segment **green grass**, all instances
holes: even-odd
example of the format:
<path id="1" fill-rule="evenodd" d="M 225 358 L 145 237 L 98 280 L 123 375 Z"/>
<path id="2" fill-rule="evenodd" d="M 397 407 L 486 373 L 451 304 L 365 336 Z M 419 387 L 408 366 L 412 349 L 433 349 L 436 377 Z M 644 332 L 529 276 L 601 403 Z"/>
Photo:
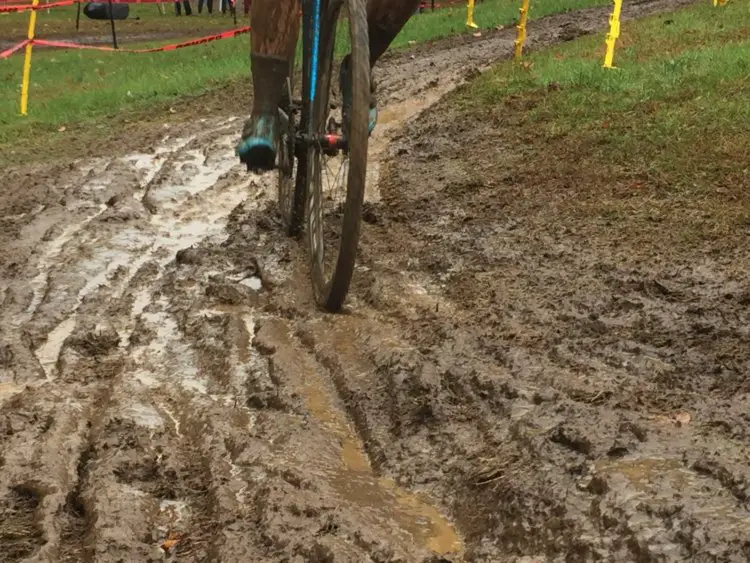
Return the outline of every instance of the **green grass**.
<path id="1" fill-rule="evenodd" d="M 181 97 L 198 95 L 238 80 L 247 80 L 249 74 L 248 41 L 248 35 L 232 39 L 173 52 L 152 54 L 131 54 L 88 51 L 36 50 L 33 60 L 29 116 L 25 118 L 17 116 L 23 56 L 19 55 L 0 63 L 0 154 L 20 139 L 42 138 L 74 123 L 79 127 L 95 122 L 102 129 L 101 118 L 140 110 L 159 104 L 175 102 Z M 465 32 L 465 7 L 428 12 L 414 17 L 395 41 L 394 48 Z M 517 16 L 519 2 L 508 0 L 485 0 L 475 10 L 475 20 L 485 29 L 512 24 Z M 608 0 L 546 0 L 533 5 L 529 18 L 590 6 L 607 4 Z M 189 18 L 160 18 L 152 5 L 138 9 L 146 16 L 150 10 L 157 21 L 185 23 Z M 42 11 L 38 20 L 43 27 L 46 15 Z M 227 18 L 214 16 L 214 20 L 228 22 Z M 169 22 L 169 29 L 174 30 L 174 24 Z M 86 21 L 85 25 L 90 26 L 94 22 Z"/>
<path id="2" fill-rule="evenodd" d="M 624 25 L 615 60 L 618 69 L 601 69 L 604 35 L 592 36 L 536 53 L 521 64 L 501 64 L 461 90 L 456 100 L 458 110 L 466 116 L 493 121 L 511 137 L 506 146 L 516 147 L 515 173 L 535 182 L 533 189 L 544 191 L 561 200 L 555 214 L 587 219 L 586 228 L 600 221 L 629 228 L 628 241 L 657 229 L 663 229 L 663 241 L 683 242 L 746 235 L 750 224 L 750 176 L 747 171 L 750 152 L 750 12 L 746 3 L 733 2 L 715 9 L 709 3 Z"/>
<path id="3" fill-rule="evenodd" d="M 466 8 L 462 5 L 424 13 L 420 16 L 411 19 L 393 45 L 396 49 L 408 45 L 410 41 L 423 42 L 438 38 L 465 32 Z M 520 0 L 485 0 L 484 4 L 476 4 L 475 11 L 475 20 L 481 29 L 491 29 L 501 25 L 507 26 L 516 22 L 519 14 Z M 610 5 L 612 0 L 536 0 L 531 0 L 528 19 L 536 19 L 553 14 L 568 12 L 589 7 Z"/>

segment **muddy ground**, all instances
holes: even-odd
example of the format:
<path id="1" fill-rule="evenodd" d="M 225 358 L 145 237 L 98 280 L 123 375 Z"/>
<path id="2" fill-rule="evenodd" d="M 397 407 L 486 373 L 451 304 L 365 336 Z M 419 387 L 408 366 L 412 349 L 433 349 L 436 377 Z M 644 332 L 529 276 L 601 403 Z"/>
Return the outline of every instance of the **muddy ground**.
<path id="1" fill-rule="evenodd" d="M 514 37 L 510 29 L 483 38 L 446 41 L 385 59 L 380 74 L 381 126 L 375 135 L 360 263 L 346 314 L 324 316 L 313 306 L 302 245 L 282 236 L 274 205 L 274 178 L 247 176 L 232 154 L 242 118 L 197 122 L 191 130 L 165 131 L 140 153 L 9 172 L 12 189 L 0 202 L 2 217 L 0 363 L 0 561 L 607 561 L 747 561 L 750 557 L 748 438 L 750 418 L 747 251 L 646 254 L 607 239 L 607 232 L 540 220 L 544 199 L 524 200 L 512 175 L 481 180 L 466 171 L 457 146 L 494 158 L 505 149 L 492 139 L 446 120 L 438 99 L 489 62 L 510 55 Z M 531 47 L 567 40 L 606 25 L 606 9 L 534 21 L 529 30 Z M 689 1 L 661 0 L 626 4 L 626 18 L 666 10 Z"/>

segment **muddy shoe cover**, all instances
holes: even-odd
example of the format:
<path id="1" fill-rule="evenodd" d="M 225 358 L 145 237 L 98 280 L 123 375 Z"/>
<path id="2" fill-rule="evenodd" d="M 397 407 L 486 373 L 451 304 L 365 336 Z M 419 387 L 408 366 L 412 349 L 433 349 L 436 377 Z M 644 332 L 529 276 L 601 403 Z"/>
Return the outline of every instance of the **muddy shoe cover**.
<path id="1" fill-rule="evenodd" d="M 278 139 L 277 116 L 252 116 L 245 124 L 242 135 L 242 140 L 237 147 L 236 151 L 242 162 L 247 165 L 248 170 L 259 172 L 271 170 L 275 167 Z"/>

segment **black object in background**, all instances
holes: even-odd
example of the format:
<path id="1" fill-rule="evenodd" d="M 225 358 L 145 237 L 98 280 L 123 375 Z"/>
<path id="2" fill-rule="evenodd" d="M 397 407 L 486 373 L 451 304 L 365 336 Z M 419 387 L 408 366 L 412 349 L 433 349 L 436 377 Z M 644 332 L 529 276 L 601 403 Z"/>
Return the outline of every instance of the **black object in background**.
<path id="1" fill-rule="evenodd" d="M 124 20 L 128 18 L 129 14 L 129 5 L 122 3 L 113 4 L 96 2 L 90 2 L 85 5 L 82 12 L 89 18 L 95 20 Z"/>

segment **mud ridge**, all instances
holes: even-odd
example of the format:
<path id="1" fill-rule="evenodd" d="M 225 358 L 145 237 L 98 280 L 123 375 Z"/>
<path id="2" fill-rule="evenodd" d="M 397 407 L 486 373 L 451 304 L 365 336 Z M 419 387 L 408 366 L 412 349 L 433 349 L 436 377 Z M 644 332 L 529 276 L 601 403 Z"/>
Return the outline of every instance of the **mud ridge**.
<path id="1" fill-rule="evenodd" d="M 740 377 L 747 362 L 746 276 L 728 266 L 620 263 L 506 211 L 497 198 L 499 178 L 486 183 L 465 176 L 451 147 L 471 131 L 445 131 L 445 116 L 430 107 L 467 78 L 513 52 L 513 29 L 450 40 L 387 56 L 380 69 L 381 124 L 373 137 L 360 261 L 346 315 L 325 316 L 314 307 L 303 246 L 283 236 L 275 209 L 274 176 L 246 176 L 232 151 L 242 118 L 208 120 L 182 135 L 160 132 L 154 145 L 140 152 L 40 169 L 0 202 L 4 255 L 0 262 L 3 310 L 0 334 L 0 532 L 6 549 L 0 560 L 119 561 L 396 561 L 729 560 L 747 556 L 747 389 Z M 604 29 L 608 8 L 537 19 L 528 27 L 532 49 Z M 686 0 L 625 3 L 625 19 L 685 6 Z M 439 155 L 448 173 L 439 173 L 430 159 Z"/>

